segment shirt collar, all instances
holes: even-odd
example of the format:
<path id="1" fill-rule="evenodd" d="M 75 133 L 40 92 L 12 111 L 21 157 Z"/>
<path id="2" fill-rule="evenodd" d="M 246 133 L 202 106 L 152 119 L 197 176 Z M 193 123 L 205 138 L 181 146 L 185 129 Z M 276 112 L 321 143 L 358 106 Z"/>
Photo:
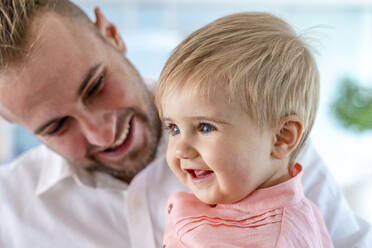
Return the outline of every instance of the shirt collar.
<path id="1" fill-rule="evenodd" d="M 128 184 L 121 181 L 105 173 L 101 172 L 89 172 L 82 168 L 77 168 L 72 165 L 66 160 L 62 157 L 56 153 L 44 146 L 43 145 L 40 151 L 43 157 L 43 161 L 39 161 L 43 164 L 38 182 L 36 189 L 36 194 L 39 195 L 43 194 L 65 179 L 68 178 L 72 178 L 78 186 L 84 186 L 94 188 L 104 188 L 114 190 L 120 190 L 122 191 L 128 189 Z"/>
<path id="2" fill-rule="evenodd" d="M 62 157 L 50 150 L 43 145 L 40 149 L 40 153 L 43 159 L 39 162 L 42 163 L 42 167 L 40 175 L 36 189 L 36 194 L 39 195 L 44 193 L 59 182 L 64 179 L 73 175 L 73 172 L 71 168 L 68 164 Z"/>

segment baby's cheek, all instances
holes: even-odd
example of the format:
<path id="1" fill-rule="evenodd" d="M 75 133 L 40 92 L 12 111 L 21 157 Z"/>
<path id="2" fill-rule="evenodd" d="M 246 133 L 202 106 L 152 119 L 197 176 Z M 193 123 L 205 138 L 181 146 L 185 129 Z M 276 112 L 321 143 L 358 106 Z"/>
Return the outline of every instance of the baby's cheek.
<path id="1" fill-rule="evenodd" d="M 215 163 L 219 161 L 225 160 L 233 153 L 235 153 L 233 145 L 222 141 L 220 142 L 210 143 L 206 150 L 205 148 L 202 153 L 201 153 L 206 163 L 211 162 Z"/>

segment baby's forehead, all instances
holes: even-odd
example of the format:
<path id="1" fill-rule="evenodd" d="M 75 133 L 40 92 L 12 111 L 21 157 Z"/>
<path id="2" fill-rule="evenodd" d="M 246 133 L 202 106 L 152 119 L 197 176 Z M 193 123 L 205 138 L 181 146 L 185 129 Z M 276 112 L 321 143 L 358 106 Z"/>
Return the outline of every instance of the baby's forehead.
<path id="1" fill-rule="evenodd" d="M 239 92 L 232 87 L 228 80 L 224 79 L 218 79 L 221 77 L 211 77 L 205 78 L 187 74 L 191 77 L 179 77 L 165 80 L 161 82 L 161 87 L 158 87 L 157 92 L 157 104 L 160 116 L 163 117 L 163 110 L 169 110 L 169 106 L 175 105 L 179 107 L 179 111 L 183 111 L 184 106 L 180 106 L 181 99 L 192 103 L 195 109 L 200 108 L 201 106 L 205 107 L 210 106 L 210 110 L 224 114 L 226 112 L 240 112 L 241 114 L 248 115 L 249 111 L 247 111 L 246 102 L 242 96 L 243 95 L 236 94 Z"/>
<path id="2" fill-rule="evenodd" d="M 207 105 L 219 105 L 222 103 L 225 105 L 230 105 L 235 103 L 234 97 L 230 95 L 228 90 L 226 90 L 219 88 L 209 88 L 187 87 L 177 88 L 170 91 L 165 92 L 162 97 L 162 103 L 167 102 L 168 105 L 171 102 L 178 103 L 182 97 L 183 100 L 188 99 L 191 101 L 195 101 L 200 104 Z"/>
<path id="3" fill-rule="evenodd" d="M 229 112 L 239 112 L 242 114 L 247 114 L 245 110 L 243 109 L 242 104 L 234 100 L 231 96 L 221 89 L 215 89 L 212 91 L 202 91 L 195 89 L 190 89 L 184 88 L 180 89 L 174 90 L 163 95 L 161 107 L 163 111 L 173 110 L 187 112 L 196 114 L 206 114 L 208 113 L 212 115 L 228 115 Z"/>
<path id="4" fill-rule="evenodd" d="M 210 79 L 202 78 L 191 76 L 187 78 L 175 79 L 167 82 L 165 85 L 164 95 L 179 94 L 187 94 L 191 97 L 202 97 L 205 99 L 212 100 L 216 97 L 223 97 L 229 100 L 229 98 L 233 98 L 233 93 L 230 88 L 228 83 L 224 80 L 216 78 Z"/>

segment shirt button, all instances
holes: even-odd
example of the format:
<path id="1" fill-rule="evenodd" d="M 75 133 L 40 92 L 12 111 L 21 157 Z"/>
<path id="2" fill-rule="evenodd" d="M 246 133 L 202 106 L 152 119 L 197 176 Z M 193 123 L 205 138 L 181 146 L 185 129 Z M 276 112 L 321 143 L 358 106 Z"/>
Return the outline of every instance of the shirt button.
<path id="1" fill-rule="evenodd" d="M 166 248 L 166 245 L 163 245 L 162 248 Z"/>
<path id="2" fill-rule="evenodd" d="M 171 204 L 173 203 L 169 204 L 168 209 L 168 214 L 170 214 L 173 208 L 173 204 Z"/>

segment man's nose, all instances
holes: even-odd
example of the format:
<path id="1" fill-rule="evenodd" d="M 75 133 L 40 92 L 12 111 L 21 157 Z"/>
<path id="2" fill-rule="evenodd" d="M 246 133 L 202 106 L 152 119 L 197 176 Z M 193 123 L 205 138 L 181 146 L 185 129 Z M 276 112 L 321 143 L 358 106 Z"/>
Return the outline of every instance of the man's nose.
<path id="1" fill-rule="evenodd" d="M 199 153 L 198 152 L 189 141 L 182 138 L 180 138 L 176 145 L 175 150 L 175 154 L 178 159 L 192 159 L 197 157 Z"/>
<path id="2" fill-rule="evenodd" d="M 79 121 L 82 132 L 89 143 L 92 145 L 103 147 L 107 147 L 113 144 L 115 140 L 116 128 L 117 122 L 115 114 L 111 112 L 103 113 L 93 113 L 89 112 L 82 116 Z"/>

